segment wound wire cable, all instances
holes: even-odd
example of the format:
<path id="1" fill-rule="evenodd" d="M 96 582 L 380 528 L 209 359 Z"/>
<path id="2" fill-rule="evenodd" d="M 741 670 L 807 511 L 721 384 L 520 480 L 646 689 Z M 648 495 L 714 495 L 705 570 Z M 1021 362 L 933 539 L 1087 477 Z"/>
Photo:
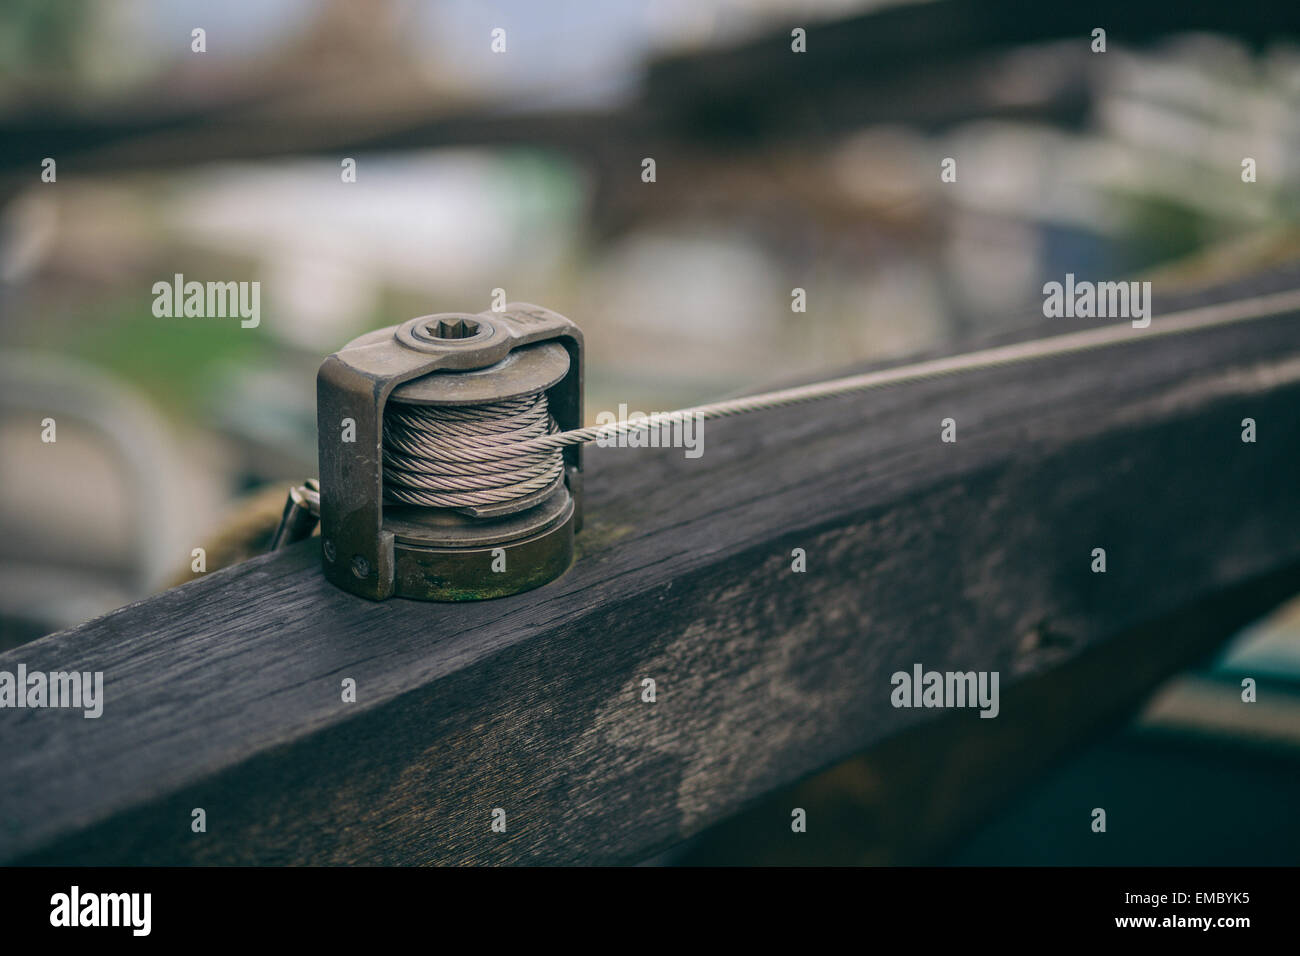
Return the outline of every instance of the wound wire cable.
<path id="1" fill-rule="evenodd" d="M 487 506 L 513 502 L 557 483 L 563 475 L 563 460 L 559 449 L 523 450 L 507 456 L 483 457 L 482 451 L 513 446 L 559 431 L 554 418 L 550 415 L 544 390 L 513 399 L 470 406 L 415 405 L 392 400 L 385 408 L 383 446 L 385 497 L 394 502 L 425 507 L 458 508 Z"/>
<path id="2" fill-rule="evenodd" d="M 473 406 L 421 406 L 391 403 L 386 411 L 384 437 L 385 494 L 397 502 L 451 508 L 513 502 L 548 487 L 563 475 L 563 448 L 681 423 L 689 419 L 712 420 L 755 411 L 791 406 L 905 383 L 929 380 L 969 371 L 997 368 L 1219 327 L 1300 310 L 1300 288 L 1167 314 L 1141 330 L 1122 323 L 875 371 L 596 426 L 560 432 L 548 411 L 544 391 L 509 401 Z"/>

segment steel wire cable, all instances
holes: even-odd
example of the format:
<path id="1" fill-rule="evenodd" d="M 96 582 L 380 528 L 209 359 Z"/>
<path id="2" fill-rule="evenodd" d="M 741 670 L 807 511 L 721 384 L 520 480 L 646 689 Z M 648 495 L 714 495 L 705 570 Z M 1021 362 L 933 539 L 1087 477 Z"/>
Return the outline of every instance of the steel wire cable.
<path id="1" fill-rule="evenodd" d="M 1300 310 L 1300 288 L 1168 314 L 1141 330 L 1127 323 L 1117 324 L 942 358 L 602 425 L 560 432 L 549 412 L 544 391 L 508 401 L 471 406 L 421 406 L 390 403 L 385 414 L 384 444 L 385 492 L 393 500 L 422 506 L 453 508 L 517 501 L 554 483 L 563 472 L 562 451 L 566 447 L 684 423 L 689 419 L 701 421 L 799 404 L 970 371 L 1002 367 L 1208 329 Z"/>
<path id="2" fill-rule="evenodd" d="M 453 508 L 494 505 L 515 501 L 552 485 L 563 475 L 562 452 L 557 448 L 524 449 L 513 455 L 483 458 L 482 450 L 521 444 L 559 430 L 549 411 L 545 393 L 540 391 L 511 400 L 468 406 L 427 406 L 390 402 L 385 410 L 383 448 L 385 495 L 394 502 L 428 507 Z"/>

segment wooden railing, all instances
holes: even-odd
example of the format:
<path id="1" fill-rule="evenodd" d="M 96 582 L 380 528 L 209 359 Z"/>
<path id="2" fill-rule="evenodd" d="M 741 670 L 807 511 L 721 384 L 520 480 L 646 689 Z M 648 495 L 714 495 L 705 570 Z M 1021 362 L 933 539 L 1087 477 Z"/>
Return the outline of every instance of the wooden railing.
<path id="1" fill-rule="evenodd" d="M 1103 648 L 1112 666 L 1080 670 L 1074 699 L 1134 692 L 1128 671 L 1152 678 L 1186 662 L 1122 643 L 1138 627 L 1172 619 L 1188 629 L 1188 648 L 1207 647 L 1203 621 L 1224 633 L 1300 589 L 1300 317 L 1289 315 L 1127 346 L 710 423 L 700 459 L 672 449 L 591 449 L 586 479 L 587 513 L 575 566 L 559 580 L 529 593 L 481 603 L 366 602 L 331 587 L 320 575 L 315 541 L 217 572 L 99 619 L 0 655 L 0 670 L 103 671 L 105 704 L 98 720 L 74 710 L 0 709 L 0 860 L 33 863 L 628 863 L 646 859 L 837 760 L 934 720 L 939 711 L 892 707 L 890 675 L 920 662 L 926 669 L 999 671 L 1005 696 L 997 720 L 971 719 L 970 737 L 988 725 L 1032 719 L 1013 689 Z M 1293 273 L 1214 292 L 1205 302 L 1300 284 Z M 1258 441 L 1242 442 L 1242 419 L 1255 419 Z M 956 420 L 956 443 L 940 441 L 944 418 Z M 1106 549 L 1106 572 L 1093 572 L 1094 548 Z M 356 681 L 356 703 L 344 702 L 343 681 Z M 794 549 L 806 553 L 806 572 L 792 570 Z M 1157 312 L 1192 303 L 1157 299 Z M 191 826 L 201 807 L 207 832 Z"/>

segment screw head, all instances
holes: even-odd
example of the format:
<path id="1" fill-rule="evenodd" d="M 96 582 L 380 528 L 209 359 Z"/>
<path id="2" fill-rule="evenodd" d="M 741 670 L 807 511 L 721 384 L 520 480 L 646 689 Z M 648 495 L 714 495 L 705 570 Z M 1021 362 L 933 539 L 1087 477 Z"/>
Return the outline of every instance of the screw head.
<path id="1" fill-rule="evenodd" d="M 333 541 L 329 539 L 325 539 L 323 543 L 323 550 L 325 558 L 332 563 L 336 557 L 336 549 Z"/>
<path id="2" fill-rule="evenodd" d="M 363 555 L 355 555 L 352 560 L 352 571 L 355 576 L 361 579 L 368 578 L 370 571 L 370 566 L 368 561 Z"/>
<path id="3" fill-rule="evenodd" d="M 457 340 L 475 337 L 480 332 L 480 323 L 473 318 L 449 315 L 436 321 L 431 321 L 422 328 L 425 334 L 434 339 L 445 340 Z"/>

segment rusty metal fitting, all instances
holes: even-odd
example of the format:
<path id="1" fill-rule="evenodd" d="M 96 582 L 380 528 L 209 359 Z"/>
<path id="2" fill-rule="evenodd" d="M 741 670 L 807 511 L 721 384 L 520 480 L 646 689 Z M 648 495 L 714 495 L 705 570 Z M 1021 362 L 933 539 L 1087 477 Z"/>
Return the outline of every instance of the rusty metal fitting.
<path id="1" fill-rule="evenodd" d="M 456 601 L 499 597 L 537 587 L 565 572 L 572 560 L 574 535 L 582 523 L 582 451 L 580 445 L 509 455 L 512 444 L 545 434 L 580 428 L 583 422 L 583 338 L 578 326 L 556 312 L 526 303 L 509 303 L 502 312 L 432 314 L 360 336 L 326 359 L 318 372 L 319 505 L 323 570 L 328 580 L 347 591 L 376 600 L 395 596 L 427 600 Z"/>

